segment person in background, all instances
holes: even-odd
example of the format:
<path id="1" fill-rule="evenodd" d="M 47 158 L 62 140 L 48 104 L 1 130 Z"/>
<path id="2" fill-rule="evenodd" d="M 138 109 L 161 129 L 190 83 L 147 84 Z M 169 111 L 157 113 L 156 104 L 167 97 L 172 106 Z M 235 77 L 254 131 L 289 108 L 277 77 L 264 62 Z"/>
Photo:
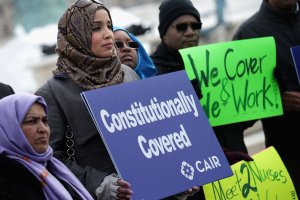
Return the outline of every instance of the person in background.
<path id="1" fill-rule="evenodd" d="M 2 99 L 4 97 L 15 93 L 12 87 L 11 86 L 0 82 L 0 99 Z"/>
<path id="2" fill-rule="evenodd" d="M 50 128 L 49 130 L 47 115 L 47 106 L 43 98 L 32 94 L 22 93 L 20 94 L 12 94 L 0 100 L 0 182 L 0 199 L 47 199 L 52 200 L 54 199 L 69 200 L 73 199 L 92 200 L 93 198 L 71 171 L 62 163 L 53 156 L 53 151 L 49 144 Z"/>
<path id="3" fill-rule="evenodd" d="M 283 109 L 283 115 L 279 116 L 261 119 L 264 133 L 266 147 L 274 146 L 280 155 L 289 172 L 292 179 L 298 195 L 300 194 L 300 158 L 296 147 L 298 146 L 298 133 L 299 127 L 296 121 L 300 119 L 300 89 L 290 48 L 296 46 L 300 46 L 300 2 L 296 0 L 263 0 L 260 9 L 240 26 L 233 37 L 234 40 L 254 38 L 260 37 L 273 36 L 276 44 L 276 60 L 277 64 L 274 71 L 274 75 L 278 82 L 281 93 Z"/>
<path id="4" fill-rule="evenodd" d="M 116 46 L 118 50 L 118 55 L 121 61 L 121 63 L 130 66 L 137 73 L 141 80 L 142 79 L 147 78 L 155 75 L 156 73 L 156 68 L 152 61 L 152 60 L 147 53 L 142 44 L 135 36 L 123 28 L 114 26 L 113 28 L 115 41 Z"/>
<path id="5" fill-rule="evenodd" d="M 185 69 L 183 61 L 178 49 L 193 47 L 198 45 L 200 37 L 200 32 L 202 25 L 199 13 L 190 0 L 163 0 L 159 8 L 159 24 L 158 28 L 161 40 L 161 41 L 156 50 L 150 55 L 157 69 L 157 75 L 160 75 Z M 253 122 L 247 122 L 243 123 L 238 123 L 213 127 L 215 133 L 222 147 L 226 148 L 230 151 L 240 151 L 246 153 L 248 152 L 245 144 L 243 135 L 244 131 L 247 127 L 252 126 Z M 191 81 L 200 100 L 202 96 L 199 85 L 199 80 L 195 79 Z"/>
<path id="6" fill-rule="evenodd" d="M 57 67 L 53 72 L 53 76 L 41 87 L 35 93 L 38 95 L 43 96 L 48 105 L 49 112 L 49 125 L 52 131 L 50 139 L 50 144 L 54 151 L 54 155 L 65 163 L 69 168 L 79 179 L 95 199 L 130 199 L 133 193 L 130 184 L 124 180 L 118 177 L 116 170 L 98 131 L 81 97 L 80 93 L 84 91 L 110 86 L 140 79 L 138 75 L 129 67 L 120 63 L 114 43 L 114 38 L 112 29 L 113 25 L 109 10 L 100 2 L 96 0 L 91 1 L 83 0 L 78 0 L 65 11 L 58 23 L 58 31 L 56 51 L 58 54 Z"/>
<path id="7" fill-rule="evenodd" d="M 155 51 L 150 55 L 157 69 L 157 75 L 160 75 L 185 69 L 183 60 L 179 52 L 179 49 L 193 47 L 198 45 L 200 37 L 200 32 L 202 25 L 199 12 L 189 0 L 163 0 L 159 7 L 159 23 L 158 30 L 160 35 L 161 41 Z M 226 125 L 216 127 L 212 127 L 220 144 L 223 148 L 225 154 L 230 164 L 233 164 L 241 160 L 252 161 L 251 157 L 247 155 L 247 149 L 243 139 L 243 134 L 246 124 L 242 123 Z M 202 98 L 201 90 L 199 86 L 199 80 L 193 79 L 191 82 L 199 99 Z M 200 192 L 193 197 L 188 197 L 191 199 L 204 199 L 204 193 Z"/>
<path id="8" fill-rule="evenodd" d="M 224 12 L 226 4 L 225 0 L 215 0 L 216 9 L 217 21 L 217 26 L 220 25 L 224 24 L 225 20 L 224 19 Z"/>

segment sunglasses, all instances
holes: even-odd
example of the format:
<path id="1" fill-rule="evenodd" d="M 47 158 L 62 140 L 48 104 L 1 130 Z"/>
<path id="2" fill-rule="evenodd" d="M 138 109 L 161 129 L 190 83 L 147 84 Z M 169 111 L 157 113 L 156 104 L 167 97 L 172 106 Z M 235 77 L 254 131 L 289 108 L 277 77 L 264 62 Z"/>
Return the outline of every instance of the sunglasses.
<path id="1" fill-rule="evenodd" d="M 124 48 L 125 44 L 126 44 L 127 47 L 135 49 L 139 48 L 139 43 L 137 42 L 132 41 L 130 42 L 126 42 L 116 41 L 115 43 L 117 48 L 119 49 Z"/>
<path id="2" fill-rule="evenodd" d="M 80 8 L 83 8 L 90 5 L 90 4 L 95 3 L 103 5 L 103 3 L 101 1 L 97 0 L 78 0 L 74 5 Z"/>
<path id="3" fill-rule="evenodd" d="M 200 30 L 202 28 L 202 24 L 201 22 L 197 22 L 195 23 L 189 23 L 191 24 L 185 23 L 180 23 L 175 26 L 177 31 L 180 32 L 185 32 L 188 28 L 189 25 L 190 27 L 193 31 L 198 30 Z"/>

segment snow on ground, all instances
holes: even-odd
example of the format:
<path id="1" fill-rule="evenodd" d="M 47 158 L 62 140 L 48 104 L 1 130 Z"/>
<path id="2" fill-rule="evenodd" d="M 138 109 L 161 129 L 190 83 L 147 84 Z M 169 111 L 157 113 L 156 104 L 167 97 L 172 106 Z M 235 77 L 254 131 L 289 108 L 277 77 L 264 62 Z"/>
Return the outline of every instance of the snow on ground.
<path id="1" fill-rule="evenodd" d="M 55 25 L 48 25 L 41 28 L 37 28 L 27 34 L 25 32 L 20 26 L 16 28 L 15 35 L 14 37 L 4 43 L 0 48 L 1 72 L 0 77 L 0 81 L 7 84 L 11 85 L 16 92 L 31 92 L 36 90 L 36 83 L 30 66 L 39 62 L 43 59 L 44 55 L 42 54 L 41 47 L 42 44 L 55 44 L 56 40 L 57 26 Z"/>

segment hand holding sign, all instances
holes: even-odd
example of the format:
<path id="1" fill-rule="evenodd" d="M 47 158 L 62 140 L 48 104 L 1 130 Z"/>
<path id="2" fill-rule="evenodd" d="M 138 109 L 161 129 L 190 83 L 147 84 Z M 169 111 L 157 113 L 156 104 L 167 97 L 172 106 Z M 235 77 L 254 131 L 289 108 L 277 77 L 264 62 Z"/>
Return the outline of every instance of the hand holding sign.
<path id="1" fill-rule="evenodd" d="M 295 91 L 288 91 L 283 93 L 282 98 L 283 105 L 285 110 L 288 111 L 300 111 L 300 85 L 294 90 Z M 295 46 L 297 47 L 292 47 L 291 50 L 292 55 L 295 66 L 295 70 L 297 74 L 298 82 L 300 84 L 300 81 L 299 76 L 300 78 L 299 72 L 300 74 L 300 46 Z"/>
<path id="2" fill-rule="evenodd" d="M 238 151 L 228 151 L 227 149 L 223 148 L 223 150 L 225 154 L 226 157 L 231 165 L 242 160 L 247 161 L 253 161 L 253 157 L 252 159 L 248 154 Z"/>
<path id="3" fill-rule="evenodd" d="M 132 199 L 158 199 L 187 191 L 194 192 L 199 188 L 195 187 L 193 191 L 193 186 L 198 186 L 233 175 L 229 164 L 201 106 L 186 73 L 181 71 L 109 87 L 83 92 L 82 96 L 92 116 L 102 138 L 109 152 L 119 176 L 130 182 L 133 192 Z"/>

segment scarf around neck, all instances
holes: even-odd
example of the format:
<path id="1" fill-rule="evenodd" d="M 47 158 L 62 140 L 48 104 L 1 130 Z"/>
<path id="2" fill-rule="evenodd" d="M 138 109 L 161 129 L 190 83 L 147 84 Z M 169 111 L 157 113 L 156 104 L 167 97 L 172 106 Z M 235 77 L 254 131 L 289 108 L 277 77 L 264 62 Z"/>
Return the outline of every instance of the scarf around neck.
<path id="1" fill-rule="evenodd" d="M 119 59 L 117 56 L 117 51 L 114 47 L 112 56 L 107 58 L 99 58 L 94 55 L 91 50 L 92 30 L 94 17 L 97 10 L 104 9 L 108 12 L 110 19 L 111 19 L 110 13 L 104 5 L 93 2 L 85 7 L 79 7 L 76 3 L 69 8 L 65 12 L 58 22 L 58 30 L 56 51 L 59 57 L 57 61 L 57 69 L 53 71 L 54 77 L 57 78 L 70 78 L 80 87 L 86 90 L 95 89 L 118 84 L 123 82 L 124 73 L 121 69 L 121 64 Z"/>
<path id="2" fill-rule="evenodd" d="M 180 54 L 178 50 L 174 50 L 168 47 L 167 46 L 162 40 L 161 42 L 151 56 L 150 56 L 154 63 L 157 69 L 157 75 L 160 75 L 165 73 L 169 73 L 177 71 L 184 70 L 184 63 Z"/>
<path id="3" fill-rule="evenodd" d="M 32 147 L 25 136 L 21 126 L 22 122 L 31 106 L 37 102 L 41 104 L 47 113 L 47 105 L 42 97 L 31 94 L 23 93 L 10 95 L 0 100 L 0 153 L 7 157 L 20 163 L 30 171 L 40 182 L 46 199 L 53 200 L 71 200 L 72 197 L 59 180 L 63 181 L 67 184 L 83 199 L 93 199 L 88 192 L 79 181 L 65 165 L 55 158 L 53 156 L 53 150 L 49 145 L 48 148 L 44 153 L 37 153 Z"/>

